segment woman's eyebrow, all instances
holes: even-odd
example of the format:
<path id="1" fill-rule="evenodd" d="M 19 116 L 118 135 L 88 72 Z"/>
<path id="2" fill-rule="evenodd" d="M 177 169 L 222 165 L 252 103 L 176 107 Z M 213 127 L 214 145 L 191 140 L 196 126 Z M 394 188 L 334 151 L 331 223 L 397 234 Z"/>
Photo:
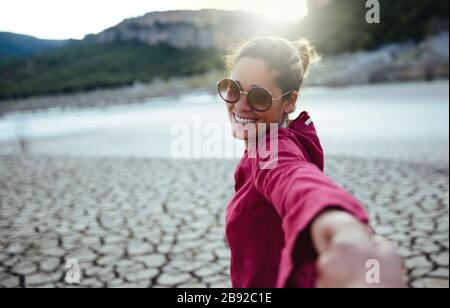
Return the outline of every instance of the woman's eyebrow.
<path id="1" fill-rule="evenodd" d="M 237 80 L 234 81 L 240 86 L 238 87 L 242 88 L 240 89 L 243 90 L 242 87 L 241 83 Z M 251 87 L 251 88 L 256 87 L 262 87 L 262 86 L 257 84 L 253 84 Z"/>

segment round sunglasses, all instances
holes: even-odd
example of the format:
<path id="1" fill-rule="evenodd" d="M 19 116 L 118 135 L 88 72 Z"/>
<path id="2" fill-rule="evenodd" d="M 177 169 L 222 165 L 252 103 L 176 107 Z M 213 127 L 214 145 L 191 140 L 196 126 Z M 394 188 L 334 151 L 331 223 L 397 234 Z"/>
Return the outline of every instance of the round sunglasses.
<path id="1" fill-rule="evenodd" d="M 218 88 L 218 92 L 221 98 L 227 103 L 234 104 L 238 102 L 242 94 L 247 95 L 248 101 L 252 109 L 259 112 L 264 112 L 270 109 L 272 105 L 273 101 L 279 100 L 296 90 L 292 90 L 276 98 L 274 98 L 269 90 L 265 88 L 261 87 L 254 87 L 248 92 L 242 91 L 240 85 L 235 81 L 231 79 L 221 79 L 217 84 Z"/>

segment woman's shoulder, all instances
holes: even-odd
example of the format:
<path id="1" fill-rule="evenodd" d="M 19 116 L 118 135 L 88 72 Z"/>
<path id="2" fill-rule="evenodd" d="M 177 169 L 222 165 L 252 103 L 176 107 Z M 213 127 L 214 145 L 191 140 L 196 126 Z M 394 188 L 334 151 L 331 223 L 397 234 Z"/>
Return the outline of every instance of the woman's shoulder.
<path id="1" fill-rule="evenodd" d="M 301 142 L 298 138 L 296 134 L 292 129 L 288 128 L 280 128 L 276 136 L 278 149 L 281 155 L 286 154 L 294 154 L 299 155 L 304 158 L 305 149 Z M 277 143 L 272 143 L 275 144 Z"/>
<path id="2" fill-rule="evenodd" d="M 243 167 L 255 168 L 255 163 L 258 167 L 265 166 L 277 166 L 279 162 L 287 163 L 289 161 L 298 163 L 299 162 L 308 162 L 307 155 L 305 152 L 304 148 L 293 132 L 286 128 L 281 128 L 276 133 L 272 132 L 266 137 L 262 143 L 258 143 L 258 147 L 254 147 L 247 151 L 245 156 L 243 157 L 243 161 L 240 165 Z"/>

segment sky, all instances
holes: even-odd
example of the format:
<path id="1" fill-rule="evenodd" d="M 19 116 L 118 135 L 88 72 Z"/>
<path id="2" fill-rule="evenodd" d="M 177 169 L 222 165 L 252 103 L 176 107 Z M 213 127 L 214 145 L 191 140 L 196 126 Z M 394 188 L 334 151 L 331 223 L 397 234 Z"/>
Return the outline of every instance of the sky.
<path id="1" fill-rule="evenodd" d="M 306 0 L 215 0 L 87 0 L 0 0 L 0 31 L 20 33 L 47 39 L 81 39 L 87 34 L 100 32 L 105 29 L 120 23 L 123 19 L 140 16 L 152 11 L 164 11 L 178 9 L 194 9 L 211 8 L 231 10 L 243 10 L 261 14 L 271 19 L 289 21 L 298 21 L 307 14 Z"/>

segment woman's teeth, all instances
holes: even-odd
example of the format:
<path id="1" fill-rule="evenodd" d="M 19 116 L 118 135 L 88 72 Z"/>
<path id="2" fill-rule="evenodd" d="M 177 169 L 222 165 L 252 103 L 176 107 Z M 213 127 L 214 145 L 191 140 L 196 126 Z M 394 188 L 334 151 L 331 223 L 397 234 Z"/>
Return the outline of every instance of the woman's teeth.
<path id="1" fill-rule="evenodd" d="M 253 119 L 248 119 L 242 118 L 236 115 L 234 115 L 236 120 L 236 122 L 243 124 L 254 123 L 257 121 Z"/>

